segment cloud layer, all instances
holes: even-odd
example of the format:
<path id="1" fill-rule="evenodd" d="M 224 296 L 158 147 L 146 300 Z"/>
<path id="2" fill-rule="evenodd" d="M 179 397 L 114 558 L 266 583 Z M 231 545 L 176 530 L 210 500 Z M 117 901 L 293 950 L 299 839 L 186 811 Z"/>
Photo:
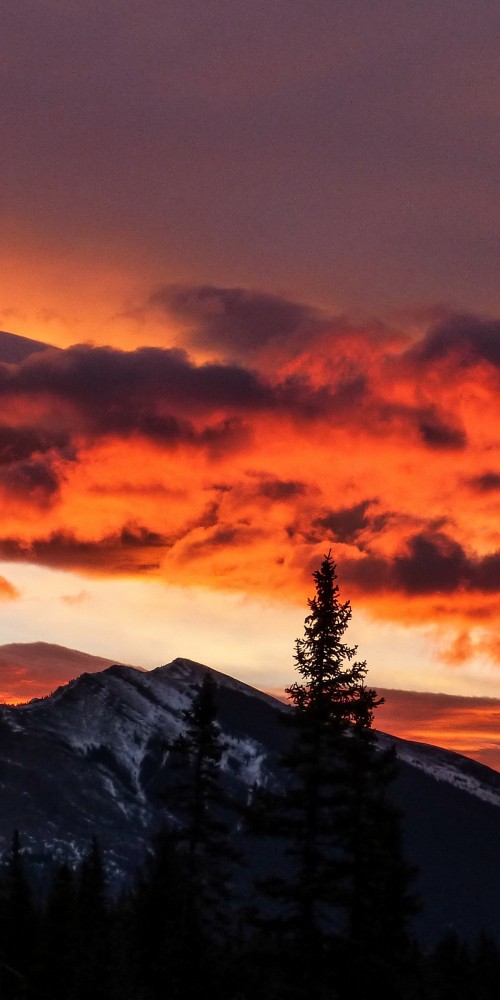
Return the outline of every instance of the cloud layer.
<path id="1" fill-rule="evenodd" d="M 444 747 L 462 754 L 500 771 L 500 700 L 493 698 L 467 697 L 420 692 L 379 689 L 385 700 L 378 710 L 375 725 L 380 730 L 405 739 Z"/>
<path id="2" fill-rule="evenodd" d="M 357 325 L 343 318 L 321 316 L 305 307 L 249 290 L 193 287 L 172 292 L 168 303 L 189 311 L 192 343 L 209 341 L 220 357 L 202 361 L 178 348 L 142 348 L 131 351 L 89 345 L 21 352 L 20 360 L 0 363 L 0 490 L 8 511 L 0 532 L 0 555 L 4 561 L 22 561 L 98 575 L 150 575 L 169 581 L 301 599 L 319 558 L 330 547 L 338 563 L 341 584 L 361 608 L 380 618 L 447 626 L 462 632 L 480 625 L 488 633 L 480 641 L 495 659 L 500 585 L 500 539 L 496 502 L 500 479 L 500 452 L 496 429 L 500 413 L 500 324 L 480 317 L 450 315 L 421 330 Z M 151 295 L 148 303 L 165 300 L 165 289 Z"/>

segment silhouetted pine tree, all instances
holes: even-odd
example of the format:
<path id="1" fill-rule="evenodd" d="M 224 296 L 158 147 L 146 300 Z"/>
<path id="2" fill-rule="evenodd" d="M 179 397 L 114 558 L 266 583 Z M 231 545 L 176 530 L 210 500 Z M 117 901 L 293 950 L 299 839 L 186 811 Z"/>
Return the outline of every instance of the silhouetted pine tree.
<path id="1" fill-rule="evenodd" d="M 389 756 L 377 752 L 371 726 L 377 701 L 376 692 L 365 686 L 366 663 L 355 661 L 356 649 L 343 641 L 351 616 L 350 604 L 339 599 L 335 565 L 329 553 L 313 576 L 317 587 L 305 621 L 304 638 L 296 641 L 295 660 L 301 679 L 287 689 L 293 708 L 290 718 L 292 734 L 291 745 L 283 760 L 285 784 L 283 795 L 264 796 L 256 826 L 285 842 L 286 872 L 263 882 L 264 891 L 274 907 L 274 919 L 267 925 L 274 930 L 284 961 L 281 968 L 282 992 L 277 986 L 275 995 L 317 997 L 347 995 L 354 979 L 366 986 L 382 941 L 385 958 L 396 947 L 409 946 L 408 919 L 411 907 L 408 892 L 410 874 L 401 857 L 398 816 L 385 794 L 393 773 Z"/>
<path id="2" fill-rule="evenodd" d="M 390 798 L 389 791 L 397 772 L 397 762 L 394 750 L 381 751 L 376 749 L 376 735 L 372 727 L 374 711 L 379 702 L 374 691 L 361 685 L 355 700 L 352 720 L 346 739 L 341 743 L 345 773 L 345 790 L 339 807 L 338 840 L 344 861 L 343 882 L 346 894 L 341 903 L 347 917 L 342 934 L 343 942 L 345 977 L 343 992 L 346 996 L 368 993 L 374 978 L 384 982 L 384 995 L 389 999 L 407 995 L 403 986 L 408 978 L 417 979 L 418 958 L 410 930 L 410 919 L 418 910 L 418 904 L 412 892 L 412 883 L 417 871 L 404 861 L 402 845 L 401 814 Z"/>
<path id="3" fill-rule="evenodd" d="M 193 931 L 197 924 L 199 936 L 214 941 L 228 936 L 234 917 L 230 910 L 230 904 L 233 897 L 233 881 L 234 865 L 240 860 L 231 842 L 229 820 L 231 805 L 223 793 L 220 780 L 220 766 L 225 747 L 217 720 L 216 684 L 208 671 L 200 684 L 195 686 L 191 704 L 183 713 L 186 728 L 181 736 L 170 745 L 171 766 L 176 776 L 174 796 L 181 816 L 182 825 L 177 835 L 184 854 L 187 878 L 183 912 L 183 917 Z"/>

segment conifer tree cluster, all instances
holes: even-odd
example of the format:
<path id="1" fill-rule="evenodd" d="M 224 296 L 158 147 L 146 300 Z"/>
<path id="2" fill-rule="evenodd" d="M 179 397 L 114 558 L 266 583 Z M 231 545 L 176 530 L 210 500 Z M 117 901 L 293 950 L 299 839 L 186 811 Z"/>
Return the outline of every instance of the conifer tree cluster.
<path id="1" fill-rule="evenodd" d="M 56 865 L 46 892 L 33 891 L 17 831 L 0 875 L 0 997 L 5 1000 L 186 1000 L 200 996 L 200 974 L 205 992 L 224 1000 L 343 1000 L 369 997 L 376 984 L 389 1000 L 492 1000 L 500 987 L 500 958 L 497 944 L 485 935 L 469 946 L 450 935 L 428 952 L 419 947 L 412 932 L 414 873 L 403 857 L 400 816 L 389 795 L 397 766 L 393 753 L 379 750 L 372 722 L 380 699 L 366 683 L 367 668 L 344 639 L 352 609 L 340 601 L 335 565 L 329 553 L 314 574 L 315 586 L 302 637 L 296 641 L 295 658 L 299 679 L 288 688 L 291 709 L 283 714 L 287 742 L 274 789 L 256 788 L 247 810 L 227 800 L 221 779 L 226 749 L 218 722 L 217 685 L 208 671 L 183 714 L 182 735 L 167 745 L 170 795 L 175 797 L 178 820 L 158 829 L 136 880 L 120 895 L 112 895 L 98 840 L 94 839 L 80 866 Z M 264 863 L 254 881 L 250 880 L 256 857 Z M 247 862 L 234 847 L 235 838 L 247 851 Z"/>
<path id="2" fill-rule="evenodd" d="M 268 934 L 247 926 L 227 939 L 196 935 L 178 922 L 186 888 L 186 873 L 180 846 L 166 830 L 153 841 L 148 862 L 132 887 L 120 896 L 111 895 L 98 844 L 94 842 L 82 864 L 74 869 L 65 864 L 56 866 L 49 888 L 42 896 L 31 887 L 17 833 L 0 875 L 0 995 L 3 1000 L 91 1000 L 96 996 L 111 1000 L 199 1000 L 200 990 L 221 1000 L 255 1000 L 256 995 L 291 998 L 304 996 L 303 986 L 287 971 L 290 954 L 273 936 L 271 949 Z M 434 947 L 425 951 L 414 946 L 412 962 L 393 984 L 386 968 L 380 968 L 362 993 L 354 966 L 364 962 L 362 953 L 352 957 L 349 996 L 367 998 L 377 989 L 396 1000 L 497 1000 L 500 988 L 500 952 L 497 943 L 483 932 L 475 942 L 463 942 L 450 932 Z M 309 995 L 335 999 L 343 995 L 336 967 L 325 982 L 325 969 L 311 978 Z"/>

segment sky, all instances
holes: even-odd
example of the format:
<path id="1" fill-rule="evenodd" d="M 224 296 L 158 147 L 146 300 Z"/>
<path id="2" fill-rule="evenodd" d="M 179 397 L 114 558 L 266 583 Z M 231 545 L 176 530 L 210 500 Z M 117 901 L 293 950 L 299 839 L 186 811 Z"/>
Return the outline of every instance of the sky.
<path id="1" fill-rule="evenodd" d="M 367 662 L 370 682 L 386 690 L 436 695 L 419 701 L 417 731 L 432 743 L 478 732 L 478 709 L 487 713 L 487 735 L 473 753 L 492 750 L 491 699 L 500 699 L 500 443 L 500 127 L 500 8 L 488 2 L 325 0 L 160 0 L 107 0 L 19 0 L 4 11 L 0 47 L 2 156 L 0 162 L 0 478 L 0 643 L 49 642 L 149 668 L 186 655 L 268 690 L 280 690 L 293 679 L 293 644 L 302 633 L 313 572 L 331 549 L 342 595 L 353 607 L 349 638 Z M 392 713 L 392 726 L 414 732 L 403 708 Z"/>

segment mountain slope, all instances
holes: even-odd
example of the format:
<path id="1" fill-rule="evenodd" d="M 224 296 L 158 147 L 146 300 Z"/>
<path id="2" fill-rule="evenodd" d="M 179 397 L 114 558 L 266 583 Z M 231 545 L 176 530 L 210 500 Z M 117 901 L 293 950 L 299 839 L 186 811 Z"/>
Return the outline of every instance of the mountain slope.
<path id="1" fill-rule="evenodd" d="M 182 731 L 182 712 L 207 667 L 181 658 L 148 673 L 128 666 L 112 666 L 98 673 L 85 673 L 46 698 L 17 706 L 0 706 L 0 847 L 6 848 L 16 827 L 41 871 L 49 854 L 75 861 L 86 850 L 93 835 L 98 834 L 115 880 L 127 878 L 142 859 L 153 831 L 166 819 L 175 817 L 175 799 L 168 795 L 168 770 L 165 743 Z M 381 746 L 395 744 L 401 770 L 393 792 L 403 811 L 407 856 L 420 867 L 418 888 L 426 904 L 417 924 L 424 939 L 434 940 L 452 925 L 460 934 L 471 937 L 484 926 L 500 938 L 500 774 L 455 753 L 378 734 Z M 228 676 L 212 671 L 218 686 L 220 721 L 227 747 L 222 763 L 225 784 L 234 796 L 245 802 L 253 784 L 279 782 L 276 761 L 286 735 L 281 719 L 286 709 L 281 703 Z"/>
<path id="2" fill-rule="evenodd" d="M 93 834 L 98 832 L 117 877 L 123 876 L 141 860 L 152 829 L 171 814 L 160 797 L 163 790 L 164 741 L 176 737 L 182 728 L 181 712 L 191 699 L 191 689 L 206 668 L 180 659 L 170 666 L 147 672 L 124 666 L 113 666 L 101 672 L 83 675 L 57 690 L 51 696 L 18 706 L 0 706 L 0 847 L 7 847 L 14 828 L 18 828 L 31 851 L 41 853 L 46 845 L 57 857 L 75 859 L 85 850 Z M 222 675 L 217 675 L 226 706 L 225 733 L 229 746 L 224 763 L 228 781 L 240 796 L 247 796 L 248 786 L 261 777 L 269 747 L 263 737 L 280 727 L 275 720 L 281 709 L 272 699 Z"/>
<path id="3" fill-rule="evenodd" d="M 115 660 L 97 656 L 47 642 L 33 642 L 29 643 L 8 643 L 0 646 L 0 700 L 9 703 L 25 702 L 35 698 L 42 697 L 59 686 L 66 683 L 85 672 L 94 673 L 114 664 Z"/>
<path id="4" fill-rule="evenodd" d="M 7 363 L 20 363 L 33 354 L 52 348 L 49 344 L 0 330 L 0 362 Z"/>

